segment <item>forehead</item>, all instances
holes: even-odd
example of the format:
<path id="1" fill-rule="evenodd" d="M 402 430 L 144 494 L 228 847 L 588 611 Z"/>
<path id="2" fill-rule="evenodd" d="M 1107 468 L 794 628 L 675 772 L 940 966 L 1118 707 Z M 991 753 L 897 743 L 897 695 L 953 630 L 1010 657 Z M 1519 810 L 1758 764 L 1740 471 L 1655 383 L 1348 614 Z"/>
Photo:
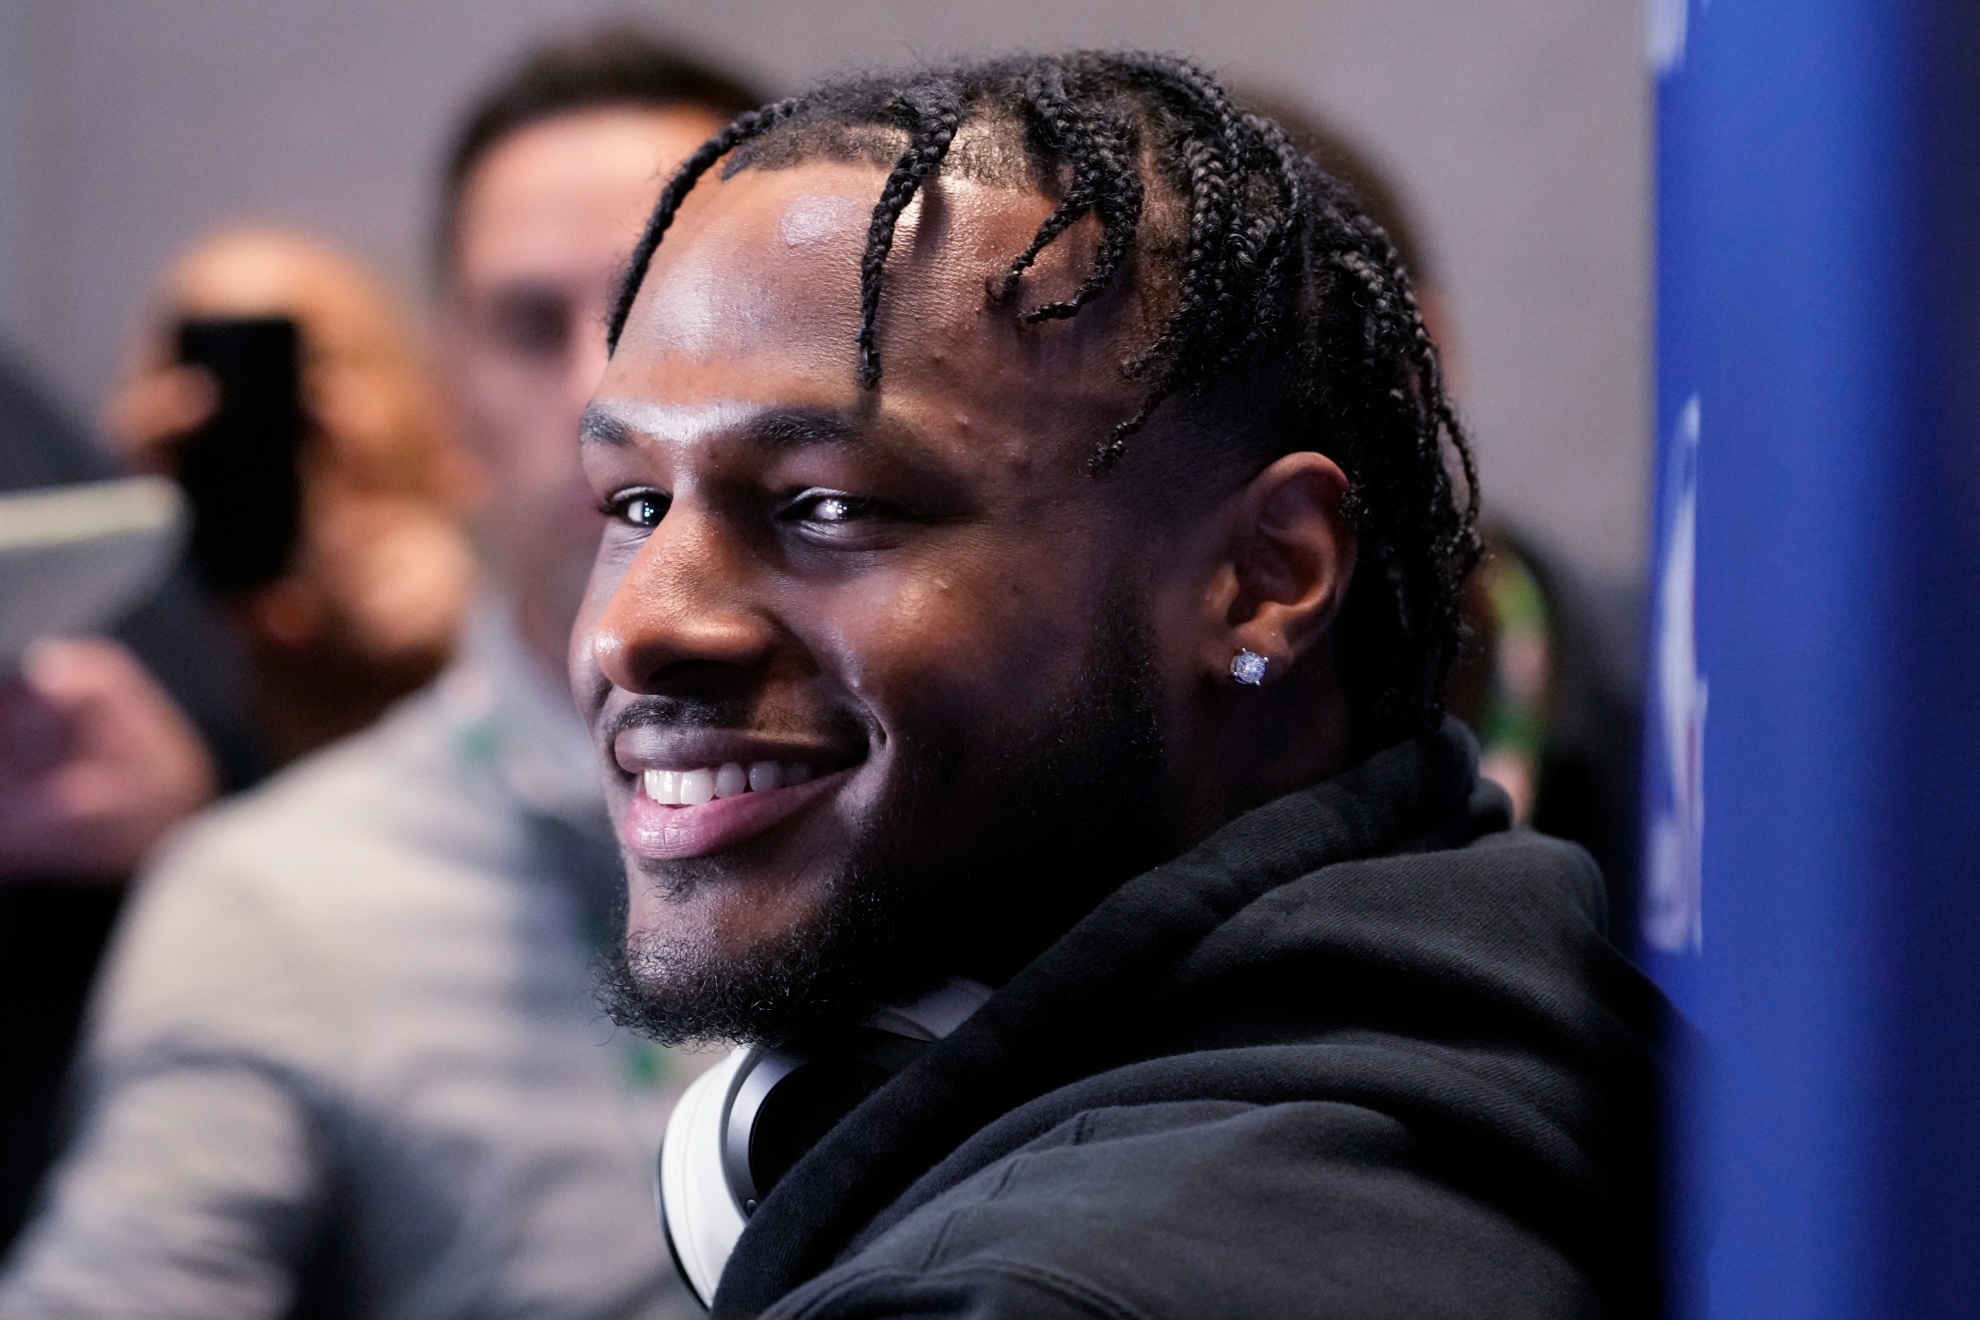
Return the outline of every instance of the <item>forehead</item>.
<path id="1" fill-rule="evenodd" d="M 1125 353 L 1118 299 L 1103 299 L 1073 320 L 1021 325 L 1021 308 L 1070 294 L 1087 267 L 1095 234 L 1083 223 L 1045 252 L 1010 305 L 994 305 L 985 292 L 1052 209 L 1051 200 L 1027 189 L 939 176 L 929 182 L 901 218 L 887 263 L 877 325 L 884 377 L 866 400 L 856 382 L 862 262 L 885 171 L 861 164 L 817 162 L 776 169 L 747 169 L 726 180 L 710 179 L 690 193 L 649 268 L 600 393 L 602 402 L 875 408 L 926 434 L 1008 449 L 1032 447 L 1039 439 L 1096 441 L 1135 404 L 1118 366 Z"/>
<path id="2" fill-rule="evenodd" d="M 608 264 L 619 260 L 631 248 L 666 178 L 684 157 L 721 126 L 718 117 L 697 107 L 667 108 L 607 107 L 560 114 L 524 127 L 497 142 L 464 181 L 456 221 L 455 251 L 460 273 L 469 278 L 519 265 Z"/>
<path id="3" fill-rule="evenodd" d="M 404 352 L 408 330 L 401 313 L 382 284 L 345 256 L 308 238 L 279 231 L 248 230 L 211 238 L 180 259 L 163 279 L 161 310 L 166 316 L 285 316 L 300 322 L 311 350 L 347 356 L 391 356 Z"/>

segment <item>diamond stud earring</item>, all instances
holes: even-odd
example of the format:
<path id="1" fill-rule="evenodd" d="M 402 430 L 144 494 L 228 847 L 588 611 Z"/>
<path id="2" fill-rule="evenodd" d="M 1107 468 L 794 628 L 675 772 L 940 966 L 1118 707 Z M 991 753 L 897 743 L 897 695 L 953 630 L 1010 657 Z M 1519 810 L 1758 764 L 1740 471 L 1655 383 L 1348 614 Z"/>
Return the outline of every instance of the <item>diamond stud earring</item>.
<path id="1" fill-rule="evenodd" d="M 1240 684 L 1252 686 L 1261 685 L 1266 672 L 1268 662 L 1266 658 L 1248 649 L 1241 649 L 1230 661 L 1230 671 L 1234 679 Z"/>

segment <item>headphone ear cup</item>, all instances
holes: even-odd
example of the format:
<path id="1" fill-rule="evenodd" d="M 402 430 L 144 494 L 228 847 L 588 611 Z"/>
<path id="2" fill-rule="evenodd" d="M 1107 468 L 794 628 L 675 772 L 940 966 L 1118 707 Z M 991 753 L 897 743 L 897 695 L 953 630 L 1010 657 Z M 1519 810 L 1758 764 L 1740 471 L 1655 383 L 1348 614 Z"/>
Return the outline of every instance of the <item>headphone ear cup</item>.
<path id="1" fill-rule="evenodd" d="M 690 1085 L 669 1118 L 660 1153 L 657 1190 L 662 1224 L 678 1270 L 704 1306 L 710 1305 L 730 1254 L 757 1205 L 812 1146 L 871 1093 L 965 1020 L 991 996 L 987 987 L 957 979 L 911 1005 L 883 1009 L 869 1024 L 810 1036 L 779 1050 L 740 1047 Z"/>
<path id="2" fill-rule="evenodd" d="M 729 1185 L 722 1162 L 723 1123 L 741 1071 L 760 1051 L 741 1047 L 690 1084 L 670 1116 L 659 1154 L 657 1190 L 662 1226 L 680 1275 L 704 1306 L 710 1305 L 724 1266 L 747 1221 L 743 1209 Z"/>
<path id="3" fill-rule="evenodd" d="M 785 1173 L 838 1122 L 928 1047 L 928 1042 L 912 1040 L 888 1031 L 862 1026 L 804 1039 L 782 1049 L 765 1051 L 743 1065 L 723 1114 L 722 1163 L 729 1190 L 747 1218 Z"/>

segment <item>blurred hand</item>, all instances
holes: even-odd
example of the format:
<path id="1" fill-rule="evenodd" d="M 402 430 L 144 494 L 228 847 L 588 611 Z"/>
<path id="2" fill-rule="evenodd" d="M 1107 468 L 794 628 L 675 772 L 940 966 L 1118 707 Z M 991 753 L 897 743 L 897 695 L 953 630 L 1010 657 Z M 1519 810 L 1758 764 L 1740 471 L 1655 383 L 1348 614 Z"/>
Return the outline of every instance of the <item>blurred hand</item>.
<path id="1" fill-rule="evenodd" d="M 218 388 L 211 374 L 201 368 L 162 361 L 126 377 L 113 395 L 106 414 L 106 430 L 128 463 L 136 470 L 156 475 L 173 475 L 178 461 L 178 450 L 188 436 L 210 418 L 219 403 Z"/>
<path id="2" fill-rule="evenodd" d="M 24 657 L 20 676 L 0 683 L 0 879 L 55 876 L 113 884 L 129 874 L 167 831 L 213 797 L 217 780 L 211 758 L 194 727 L 129 652 L 108 639 L 51 639 L 35 643 Z"/>
<path id="3" fill-rule="evenodd" d="M 460 524 L 427 503 L 399 497 L 331 495 L 323 490 L 311 504 L 295 571 L 242 603 L 242 616 L 252 636 L 292 652 L 320 646 L 330 637 L 356 661 L 386 669 L 405 664 L 435 665 L 448 653 L 462 622 L 476 576 L 472 552 Z"/>
<path id="4" fill-rule="evenodd" d="M 457 522 L 432 507 L 415 501 L 378 501 L 346 510 L 323 530 L 327 558 L 334 559 L 333 582 L 359 640 L 370 653 L 385 658 L 447 653 L 460 629 L 475 580 L 475 566 L 467 537 Z"/>

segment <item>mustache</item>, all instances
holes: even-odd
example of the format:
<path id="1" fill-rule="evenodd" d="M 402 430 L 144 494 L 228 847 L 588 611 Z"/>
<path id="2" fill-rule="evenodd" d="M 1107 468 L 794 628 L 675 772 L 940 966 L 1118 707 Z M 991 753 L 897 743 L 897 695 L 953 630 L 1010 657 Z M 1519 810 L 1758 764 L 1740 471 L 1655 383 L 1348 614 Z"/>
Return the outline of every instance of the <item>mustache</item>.
<path id="1" fill-rule="evenodd" d="M 635 698 L 611 716 L 604 729 L 605 742 L 608 747 L 621 734 L 638 728 L 653 727 L 737 730 L 763 727 L 753 702 L 745 696 L 719 697 L 688 695 L 649 695 Z M 815 731 L 834 741 L 864 737 L 867 727 L 855 713 L 844 710 L 826 710 L 813 719 L 798 725 L 787 721 L 776 726 L 780 731 L 797 730 Z"/>
<path id="2" fill-rule="evenodd" d="M 749 703 L 739 698 L 717 698 L 694 696 L 645 696 L 633 700 L 611 717 L 605 732 L 608 743 L 624 732 L 644 727 L 691 727 L 717 729 L 740 729 L 748 726 L 751 714 Z"/>

